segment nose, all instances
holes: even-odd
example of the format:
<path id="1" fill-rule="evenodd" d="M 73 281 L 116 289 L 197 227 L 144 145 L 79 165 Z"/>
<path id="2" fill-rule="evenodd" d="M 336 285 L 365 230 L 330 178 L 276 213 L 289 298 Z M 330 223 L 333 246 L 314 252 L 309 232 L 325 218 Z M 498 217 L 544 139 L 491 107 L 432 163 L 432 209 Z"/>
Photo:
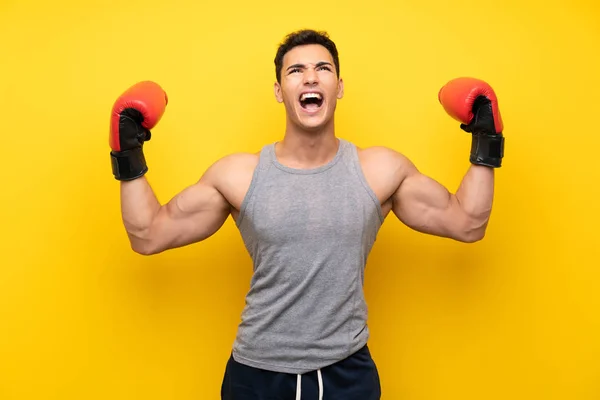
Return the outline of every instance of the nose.
<path id="1" fill-rule="evenodd" d="M 304 77 L 304 81 L 306 85 L 313 85 L 318 82 L 318 75 L 315 70 L 316 69 L 311 68 L 307 68 L 305 71 Z"/>

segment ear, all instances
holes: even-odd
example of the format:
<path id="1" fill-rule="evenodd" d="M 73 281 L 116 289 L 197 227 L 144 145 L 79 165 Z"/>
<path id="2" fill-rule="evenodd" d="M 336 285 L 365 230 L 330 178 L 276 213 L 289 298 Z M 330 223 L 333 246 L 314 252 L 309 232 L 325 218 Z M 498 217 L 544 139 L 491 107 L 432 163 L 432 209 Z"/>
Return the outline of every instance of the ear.
<path id="1" fill-rule="evenodd" d="M 337 96 L 338 99 L 342 99 L 344 94 L 344 84 L 343 79 L 340 78 L 338 81 Z"/>
<path id="2" fill-rule="evenodd" d="M 278 82 L 275 82 L 274 87 L 274 92 L 277 102 L 281 103 L 283 102 L 283 98 L 281 86 Z"/>

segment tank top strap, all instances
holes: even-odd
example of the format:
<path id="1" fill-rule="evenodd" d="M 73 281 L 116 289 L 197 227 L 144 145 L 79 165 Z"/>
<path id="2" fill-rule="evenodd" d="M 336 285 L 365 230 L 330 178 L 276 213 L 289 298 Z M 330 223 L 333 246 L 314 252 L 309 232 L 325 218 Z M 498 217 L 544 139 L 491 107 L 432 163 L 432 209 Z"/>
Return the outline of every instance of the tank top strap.
<path id="1" fill-rule="evenodd" d="M 377 196 L 368 183 L 363 171 L 362 165 L 361 165 L 357 147 L 354 143 L 344 140 L 344 151 L 342 155 L 342 159 L 346 166 L 351 172 L 374 203 L 380 222 L 383 223 L 385 218 L 384 217 L 380 201 Z"/>

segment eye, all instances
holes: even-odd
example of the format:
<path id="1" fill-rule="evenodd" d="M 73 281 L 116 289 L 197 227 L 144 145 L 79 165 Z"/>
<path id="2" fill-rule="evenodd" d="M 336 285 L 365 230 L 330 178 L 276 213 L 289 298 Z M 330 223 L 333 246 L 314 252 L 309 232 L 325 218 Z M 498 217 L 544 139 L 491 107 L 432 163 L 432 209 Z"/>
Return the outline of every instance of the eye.
<path id="1" fill-rule="evenodd" d="M 317 69 L 320 70 L 326 70 L 331 72 L 331 68 L 330 67 L 325 65 L 326 66 L 321 66 Z"/>
<path id="2" fill-rule="evenodd" d="M 298 68 L 293 68 L 295 69 L 291 69 L 289 72 L 289 74 L 295 73 L 296 72 L 300 72 L 300 69 Z"/>

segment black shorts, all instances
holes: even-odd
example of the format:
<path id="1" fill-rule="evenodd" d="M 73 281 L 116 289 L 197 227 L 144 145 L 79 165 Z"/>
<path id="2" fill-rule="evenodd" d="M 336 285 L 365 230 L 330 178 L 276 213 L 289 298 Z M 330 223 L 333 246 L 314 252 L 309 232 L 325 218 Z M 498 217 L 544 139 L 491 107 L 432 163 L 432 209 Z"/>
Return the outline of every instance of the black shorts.
<path id="1" fill-rule="evenodd" d="M 367 345 L 364 347 L 349 357 L 319 370 L 300 375 L 263 370 L 240 364 L 230 357 L 227 364 L 221 390 L 221 400 L 372 400 L 379 400 L 381 396 L 381 390 L 378 372 Z"/>

